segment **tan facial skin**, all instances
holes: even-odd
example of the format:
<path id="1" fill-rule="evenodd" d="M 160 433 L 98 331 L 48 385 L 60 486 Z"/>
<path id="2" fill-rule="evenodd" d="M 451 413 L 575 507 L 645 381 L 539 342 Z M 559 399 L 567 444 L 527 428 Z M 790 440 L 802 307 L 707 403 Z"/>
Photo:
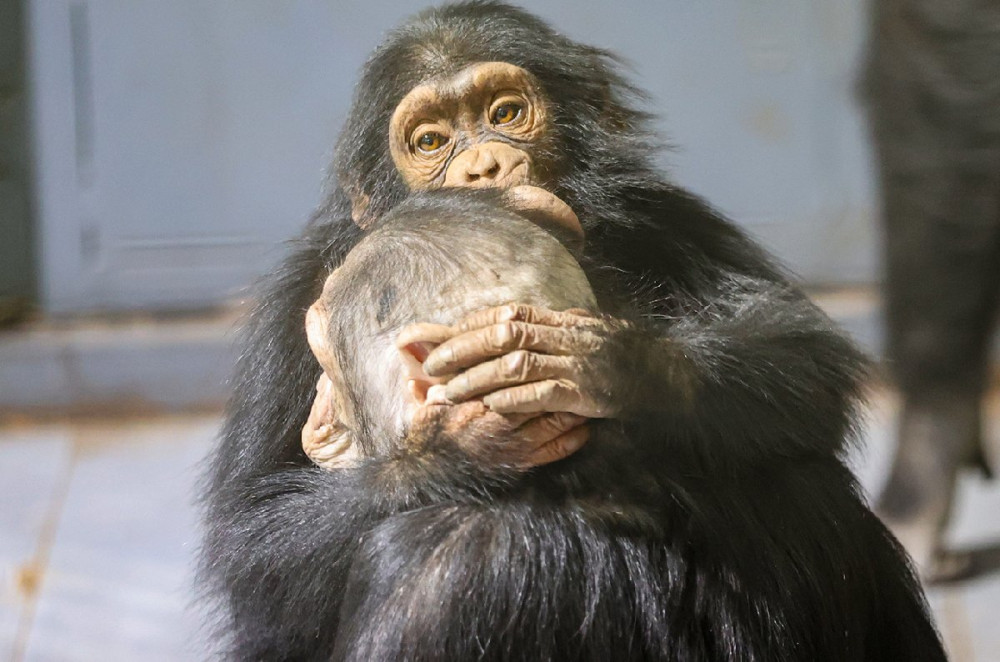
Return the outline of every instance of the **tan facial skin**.
<path id="1" fill-rule="evenodd" d="M 542 155 L 550 151 L 552 140 L 548 104 L 534 76 L 520 67 L 505 62 L 488 62 L 471 65 L 450 79 L 426 83 L 415 88 L 402 99 L 391 120 L 389 140 L 392 157 L 401 176 L 411 190 L 424 190 L 444 187 L 501 188 L 510 190 L 510 199 L 518 208 L 545 208 L 549 215 L 582 240 L 583 231 L 577 218 L 567 204 L 545 189 L 551 174 L 550 167 Z"/>
<path id="2" fill-rule="evenodd" d="M 549 136 L 547 105 L 533 76 L 517 66 L 500 62 L 471 65 L 449 80 L 432 82 L 418 86 L 405 96 L 395 111 L 390 124 L 390 150 L 395 163 L 406 184 L 414 191 L 444 186 L 495 187 L 507 188 L 521 184 L 543 185 L 545 180 L 544 163 L 536 162 L 534 157 Z"/>

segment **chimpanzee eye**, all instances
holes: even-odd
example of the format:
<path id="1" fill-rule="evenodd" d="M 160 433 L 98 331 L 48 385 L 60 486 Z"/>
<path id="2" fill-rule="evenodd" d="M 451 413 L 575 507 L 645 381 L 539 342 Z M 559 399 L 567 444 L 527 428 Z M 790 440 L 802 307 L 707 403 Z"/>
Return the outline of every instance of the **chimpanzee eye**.
<path id="1" fill-rule="evenodd" d="M 496 107 L 493 113 L 491 120 L 494 125 L 499 125 L 508 124 L 514 121 L 520 116 L 522 109 L 520 105 L 513 103 L 505 103 Z"/>
<path id="2" fill-rule="evenodd" d="M 437 132 L 432 132 L 423 133 L 418 139 L 416 144 L 419 149 L 424 152 L 434 152 L 448 142 L 447 137 Z"/>

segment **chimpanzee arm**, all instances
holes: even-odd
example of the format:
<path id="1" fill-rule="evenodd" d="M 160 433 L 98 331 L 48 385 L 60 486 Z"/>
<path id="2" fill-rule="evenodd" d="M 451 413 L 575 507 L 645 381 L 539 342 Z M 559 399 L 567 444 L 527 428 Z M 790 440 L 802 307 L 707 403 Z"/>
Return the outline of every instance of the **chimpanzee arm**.
<path id="1" fill-rule="evenodd" d="M 236 659 L 300 659 L 308 651 L 331 651 L 346 583 L 346 576 L 359 540 L 382 519 L 400 511 L 442 501 L 473 503 L 502 480 L 492 480 L 459 458 L 442 456 L 429 451 L 365 460 L 358 466 L 330 471 L 316 467 L 292 468 L 244 480 L 216 493 L 216 507 L 207 527 L 205 547 L 208 587 L 229 606 L 227 631 L 232 632 L 231 651 Z"/>
<path id="2" fill-rule="evenodd" d="M 623 472 L 616 455 L 592 444 L 568 461 L 580 469 L 564 484 L 572 498 L 555 498 L 560 489 L 534 500 L 533 495 L 560 482 L 559 467 L 536 477 L 532 488 L 511 498 L 479 503 L 439 503 L 393 515 L 374 526 L 358 544 L 345 590 L 334 660 L 468 660 L 531 659 L 838 660 L 944 660 L 944 655 L 912 577 L 903 567 L 890 535 L 856 496 L 850 472 L 836 458 L 778 459 L 726 475 L 700 472 L 682 461 L 661 471 L 660 480 L 645 474 L 641 464 Z M 644 433 L 659 436 L 653 424 Z"/>
<path id="3" fill-rule="evenodd" d="M 214 488 L 203 553 L 205 589 L 227 607 L 224 628 L 230 635 L 230 652 L 235 659 L 314 659 L 329 659 L 337 629 L 348 572 L 360 540 L 383 519 L 401 511 L 419 509 L 431 503 L 477 504 L 517 479 L 518 471 L 487 466 L 463 453 L 447 439 L 426 441 L 421 446 L 405 440 L 392 455 L 361 459 L 358 464 L 333 471 L 292 465 L 276 471 L 236 475 Z"/>
<path id="4" fill-rule="evenodd" d="M 636 224 L 627 231 L 613 226 L 598 241 L 610 261 L 647 285 L 650 313 L 644 326 L 634 332 L 648 339 L 650 332 L 657 341 L 633 343 L 638 361 L 632 365 L 639 375 L 631 413 L 658 414 L 676 439 L 689 441 L 716 459 L 754 454 L 840 451 L 851 432 L 866 369 L 864 357 L 805 296 L 787 281 L 754 243 L 691 195 L 668 190 L 642 208 L 633 211 Z"/>
<path id="5" fill-rule="evenodd" d="M 344 602 L 335 660 L 383 660 L 560 659 L 653 659 L 662 654 L 664 642 L 654 638 L 664 633 L 661 621 L 666 610 L 657 583 L 665 555 L 641 537 L 615 536 L 571 509 L 518 499 L 482 505 L 442 504 L 400 514 L 384 521 L 364 539 L 357 553 Z"/>
<path id="6" fill-rule="evenodd" d="M 806 452 L 837 453 L 849 437 L 866 364 L 852 344 L 837 332 L 828 318 L 783 277 L 756 245 L 696 199 L 684 193 L 665 189 L 623 194 L 619 198 L 638 202 L 617 223 L 612 217 L 590 229 L 584 263 L 605 315 L 597 318 L 574 310 L 559 312 L 516 303 L 477 311 L 459 322 L 452 337 L 435 348 L 423 363 L 427 374 L 438 376 L 452 375 L 445 388 L 447 398 L 457 403 L 479 395 L 492 410 L 505 413 L 568 412 L 591 418 L 658 419 L 674 444 L 690 443 L 718 462 Z M 631 298 L 636 306 L 622 305 Z"/>
<path id="7" fill-rule="evenodd" d="M 294 657 L 304 638 L 321 635 L 308 631 L 311 621 L 298 618 L 295 610 L 325 605 L 324 598 L 304 584 L 308 578 L 332 579 L 341 571 L 341 552 L 353 524 L 340 520 L 347 508 L 340 484 L 310 465 L 301 450 L 301 428 L 314 398 L 314 387 L 320 371 L 310 351 L 302 328 L 306 310 L 318 295 L 324 278 L 356 240 L 353 224 L 345 214 L 346 223 L 314 223 L 280 267 L 255 292 L 255 304 L 239 340 L 241 349 L 222 433 L 206 478 L 204 535 L 199 581 L 205 593 L 216 600 L 225 621 L 219 629 L 231 638 L 234 659 L 280 659 L 284 654 Z"/>
<path id="8" fill-rule="evenodd" d="M 458 459 L 436 461 L 438 450 L 369 462 L 353 469 L 330 472 L 314 467 L 301 449 L 301 428 L 312 404 L 320 370 L 309 349 L 303 328 L 306 310 L 317 297 L 327 274 L 357 240 L 357 229 L 349 220 L 341 225 L 315 225 L 263 287 L 245 329 L 224 430 L 206 478 L 204 539 L 199 581 L 203 591 L 217 601 L 226 622 L 220 624 L 234 659 L 309 659 L 319 651 L 320 659 L 329 659 L 346 574 L 355 545 L 366 529 L 386 514 L 435 498 L 474 499 L 474 491 L 487 485 L 481 474 L 471 480 Z"/>

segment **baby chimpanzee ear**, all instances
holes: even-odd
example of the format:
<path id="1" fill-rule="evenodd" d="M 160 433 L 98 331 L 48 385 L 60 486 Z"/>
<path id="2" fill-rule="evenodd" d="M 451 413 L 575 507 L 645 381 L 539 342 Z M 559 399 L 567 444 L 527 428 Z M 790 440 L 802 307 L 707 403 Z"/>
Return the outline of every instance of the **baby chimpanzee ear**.
<path id="1" fill-rule="evenodd" d="M 445 325 L 428 323 L 418 323 L 406 327 L 397 338 L 396 345 L 403 363 L 407 394 L 414 404 L 421 406 L 428 404 L 428 392 L 443 391 L 443 386 L 431 391 L 432 387 L 442 384 L 447 381 L 447 377 L 429 377 L 424 370 L 423 363 L 434 348 L 453 337 L 456 333 L 453 328 Z M 435 404 L 442 404 L 439 398 L 431 398 Z"/>
<path id="2" fill-rule="evenodd" d="M 422 364 L 433 349 L 439 345 L 440 343 L 418 341 L 410 343 L 399 349 L 406 353 L 419 363 Z"/>
<path id="3" fill-rule="evenodd" d="M 441 379 L 429 377 L 423 369 L 423 362 L 439 343 L 424 341 L 413 341 L 398 347 L 404 366 L 404 377 L 406 381 L 408 394 L 416 403 L 422 405 L 427 401 L 427 393 L 431 386 L 442 382 Z"/>

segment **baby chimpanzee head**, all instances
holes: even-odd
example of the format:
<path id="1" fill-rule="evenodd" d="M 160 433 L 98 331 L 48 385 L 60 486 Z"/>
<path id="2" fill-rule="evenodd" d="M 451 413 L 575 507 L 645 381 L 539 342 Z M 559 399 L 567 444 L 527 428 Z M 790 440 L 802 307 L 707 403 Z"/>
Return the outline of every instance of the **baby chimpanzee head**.
<path id="1" fill-rule="evenodd" d="M 327 279 L 321 296 L 306 315 L 310 346 L 333 385 L 339 417 L 366 454 L 387 451 L 401 436 L 431 382 L 419 367 L 427 348 L 396 348 L 396 338 L 404 327 L 418 322 L 451 326 L 475 310 L 515 302 L 556 310 L 579 308 L 596 311 L 596 299 L 577 260 L 556 238 L 507 206 L 493 193 L 441 191 L 415 196 L 381 220 Z"/>

